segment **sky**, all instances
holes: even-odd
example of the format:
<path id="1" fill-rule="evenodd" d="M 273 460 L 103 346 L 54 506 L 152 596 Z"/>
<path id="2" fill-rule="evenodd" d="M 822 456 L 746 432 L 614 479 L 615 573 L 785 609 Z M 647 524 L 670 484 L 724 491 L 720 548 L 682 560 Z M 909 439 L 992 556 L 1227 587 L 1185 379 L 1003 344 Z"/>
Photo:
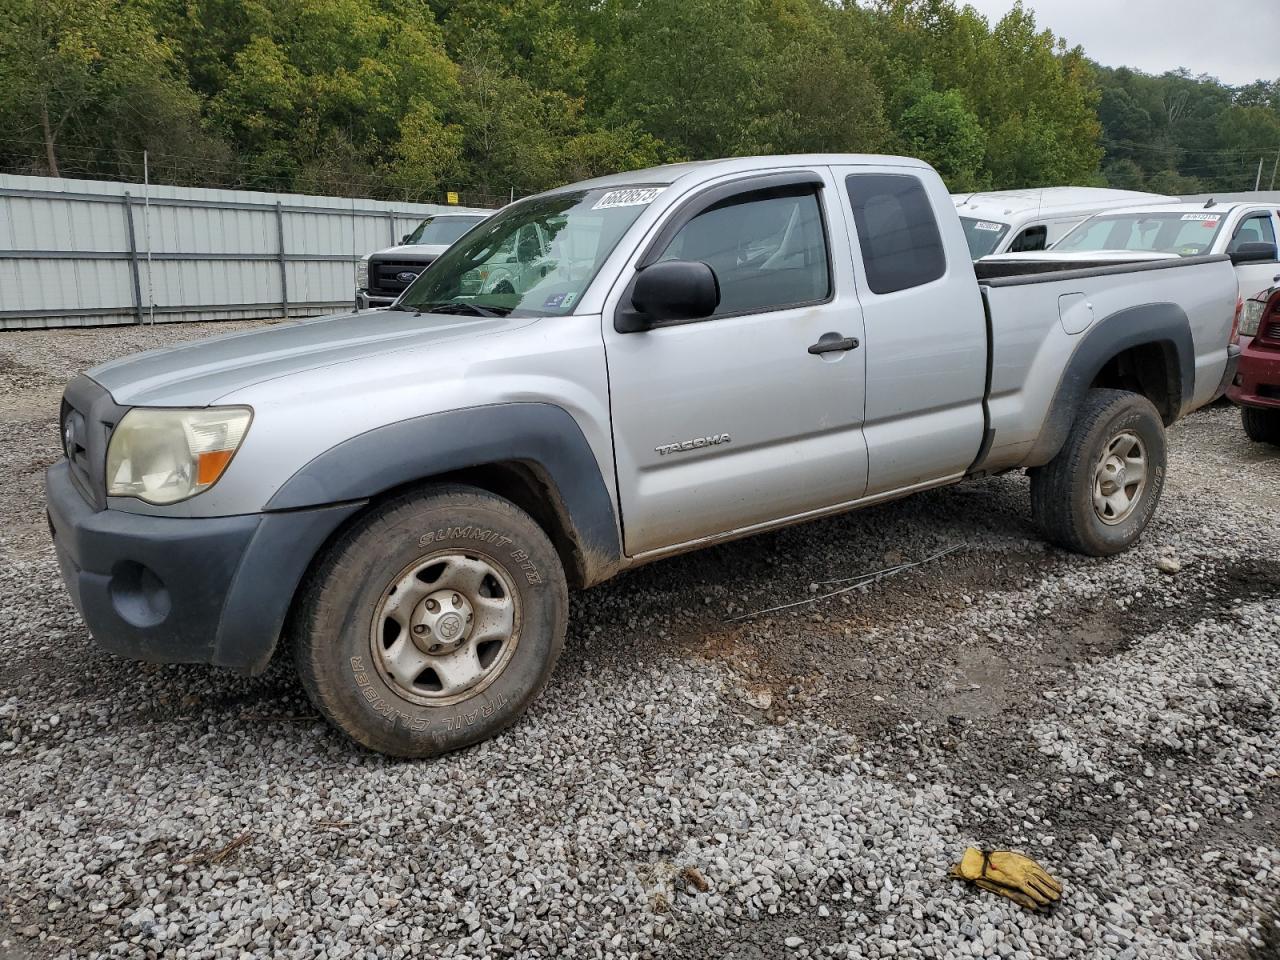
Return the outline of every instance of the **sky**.
<path id="1" fill-rule="evenodd" d="M 1088 57 L 1106 66 L 1129 66 L 1154 74 L 1184 66 L 1194 74 L 1207 73 L 1231 85 L 1280 78 L 1280 0 L 1024 0 L 1023 7 L 1034 12 L 1037 24 L 1066 39 L 1069 46 L 1081 45 Z M 957 0 L 957 6 L 971 5 L 994 23 L 1014 5 L 1014 0 Z"/>

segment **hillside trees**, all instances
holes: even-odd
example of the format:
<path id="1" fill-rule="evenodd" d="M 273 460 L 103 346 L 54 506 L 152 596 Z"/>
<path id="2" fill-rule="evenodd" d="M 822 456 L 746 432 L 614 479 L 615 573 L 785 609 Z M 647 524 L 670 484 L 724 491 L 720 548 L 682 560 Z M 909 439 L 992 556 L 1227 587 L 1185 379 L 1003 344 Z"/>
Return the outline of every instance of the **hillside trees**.
<path id="1" fill-rule="evenodd" d="M 901 152 L 929 159 L 955 190 L 1079 183 L 1180 188 L 1235 183 L 1257 168 L 1259 153 L 1280 148 L 1280 81 L 1263 80 L 1237 90 L 1184 72 L 1157 77 L 1095 65 L 1045 30 L 1019 5 L 994 24 L 951 0 L 351 0 L 4 0 L 0 5 L 0 170 L 136 178 L 146 149 L 154 179 L 170 182 L 425 199 L 457 190 L 473 202 L 532 192 L 574 179 L 664 162 L 752 153 Z"/>

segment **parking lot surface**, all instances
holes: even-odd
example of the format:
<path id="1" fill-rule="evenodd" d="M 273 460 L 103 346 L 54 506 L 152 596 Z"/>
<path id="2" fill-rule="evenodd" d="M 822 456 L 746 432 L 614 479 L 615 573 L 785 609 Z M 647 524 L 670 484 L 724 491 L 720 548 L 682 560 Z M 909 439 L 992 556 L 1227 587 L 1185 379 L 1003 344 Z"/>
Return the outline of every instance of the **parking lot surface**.
<path id="1" fill-rule="evenodd" d="M 1013 473 L 657 563 L 575 596 L 566 652 L 547 691 L 521 723 L 498 739 L 436 761 L 398 762 L 357 750 L 317 718 L 283 657 L 261 678 L 243 679 L 205 667 L 138 665 L 94 647 L 60 583 L 43 516 L 42 470 L 59 455 L 56 417 L 61 387 L 72 374 L 112 356 L 250 325 L 208 325 L 0 334 L 0 956 L 347 957 L 760 957 L 1269 958 L 1280 954 L 1280 455 L 1244 440 L 1236 410 L 1213 406 L 1173 427 L 1165 498 L 1139 548 L 1113 559 L 1090 560 L 1045 547 L 1030 524 L 1027 479 Z M 1063 903 L 1041 916 L 945 877 L 969 844 L 1026 851 L 1064 883 Z M 741 615 L 826 594 L 857 576 L 948 551 L 952 552 L 840 595 L 757 617 Z"/>

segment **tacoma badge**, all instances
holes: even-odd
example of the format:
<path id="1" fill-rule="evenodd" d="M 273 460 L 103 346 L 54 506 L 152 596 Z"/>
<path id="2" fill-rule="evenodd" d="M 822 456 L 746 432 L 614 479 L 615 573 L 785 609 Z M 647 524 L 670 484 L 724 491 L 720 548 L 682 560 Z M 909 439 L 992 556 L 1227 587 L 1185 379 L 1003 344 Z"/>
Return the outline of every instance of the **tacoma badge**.
<path id="1" fill-rule="evenodd" d="M 722 433 L 722 434 L 707 436 L 681 442 L 660 445 L 654 448 L 658 454 L 664 456 L 670 453 L 688 451 L 731 442 L 730 434 Z"/>

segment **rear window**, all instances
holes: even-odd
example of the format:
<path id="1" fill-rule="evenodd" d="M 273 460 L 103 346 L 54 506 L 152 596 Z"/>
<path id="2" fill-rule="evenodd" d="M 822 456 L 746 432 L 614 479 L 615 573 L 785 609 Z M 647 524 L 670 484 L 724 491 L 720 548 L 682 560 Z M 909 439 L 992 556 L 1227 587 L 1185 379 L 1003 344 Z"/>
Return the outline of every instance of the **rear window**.
<path id="1" fill-rule="evenodd" d="M 1058 251 L 1082 252 L 1111 250 L 1170 253 L 1182 256 L 1193 256 L 1208 253 L 1226 218 L 1226 213 L 1201 210 L 1187 212 L 1164 212 L 1097 215 L 1083 222 L 1059 241 L 1053 248 Z"/>
<path id="2" fill-rule="evenodd" d="M 855 174 L 846 177 L 846 188 L 854 217 L 868 284 L 873 293 L 886 294 L 928 283 L 941 277 L 945 271 L 945 259 L 941 238 L 931 204 L 921 182 L 913 176 L 896 174 Z"/>
<path id="3" fill-rule="evenodd" d="M 1001 222 L 965 217 L 960 218 L 972 259 L 978 259 L 994 252 L 1009 229 L 1009 225 Z"/>

